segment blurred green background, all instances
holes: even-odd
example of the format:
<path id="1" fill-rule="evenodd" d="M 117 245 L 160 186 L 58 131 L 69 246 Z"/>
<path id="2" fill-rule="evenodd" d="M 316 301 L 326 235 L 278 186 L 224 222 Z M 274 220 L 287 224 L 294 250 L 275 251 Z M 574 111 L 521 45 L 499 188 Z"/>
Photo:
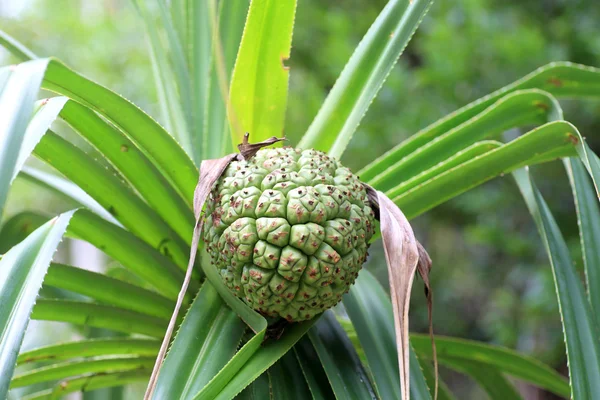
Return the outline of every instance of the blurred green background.
<path id="1" fill-rule="evenodd" d="M 436 2 L 375 100 L 344 156 L 344 164 L 356 170 L 412 134 L 450 112 L 552 61 L 566 60 L 600 67 L 600 7 L 596 0 L 504 0 L 465 0 L 458 2 Z M 534 226 L 511 177 L 494 180 L 435 209 L 413 221 L 418 236 L 433 258 L 434 324 L 436 333 L 505 345 L 538 358 L 566 374 L 566 359 L 551 269 Z M 128 1 L 34 0 L 22 1 L 0 0 L 0 22 L 2 29 L 15 36 L 41 56 L 56 56 L 81 73 L 125 96 L 155 117 L 159 115 L 143 24 Z M 293 143 L 303 134 L 354 48 L 386 2 L 382 0 L 299 0 L 292 53 L 290 91 L 286 133 Z M 571 246 L 578 267 L 582 269 L 581 254 L 577 253 L 578 236 L 573 201 L 561 162 L 534 167 L 535 176 Z M 600 151 L 600 102 L 568 102 L 564 104 L 566 119 L 576 124 L 595 151 Z M 6 217 L 26 209 L 62 211 L 71 206 L 57 202 L 40 189 L 18 180 L 11 194 Z M 463 377 L 442 371 L 446 381 L 459 398 L 485 398 L 485 394 Z M 426 332 L 426 310 L 420 282 L 416 283 L 412 302 L 411 331 Z M 368 265 L 387 286 L 382 249 L 375 244 Z M 551 395 L 525 385 L 518 386 L 525 399 L 552 399 Z M 14 61 L 4 52 L 0 52 L 3 65 Z M 519 132 L 507 132 L 512 138 Z"/>

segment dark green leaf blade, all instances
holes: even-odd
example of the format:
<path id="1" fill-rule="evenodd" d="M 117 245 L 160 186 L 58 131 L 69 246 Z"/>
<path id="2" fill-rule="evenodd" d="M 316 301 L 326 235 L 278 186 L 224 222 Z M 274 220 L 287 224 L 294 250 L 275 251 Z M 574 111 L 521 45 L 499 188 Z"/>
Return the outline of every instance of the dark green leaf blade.
<path id="1" fill-rule="evenodd" d="M 83 326 L 111 329 L 115 331 L 129 333 L 137 333 L 158 338 L 162 337 L 167 325 L 167 320 L 116 307 L 85 302 L 77 301 L 50 299 L 38 299 L 33 309 L 31 319 L 65 322 Z"/>
<path id="2" fill-rule="evenodd" d="M 190 399 L 206 385 L 227 363 L 235 353 L 245 328 L 244 324 L 238 317 L 221 299 L 218 293 L 208 281 L 202 287 L 179 328 L 174 340 L 161 368 L 152 398 L 157 399 L 173 398 L 184 399 Z"/>
<path id="3" fill-rule="evenodd" d="M 446 359 L 472 361 L 476 362 L 484 366 L 488 366 L 499 371 L 552 392 L 560 396 L 568 397 L 570 392 L 567 380 L 553 369 L 533 358 L 506 348 L 463 339 L 440 336 L 438 335 L 436 339 L 437 355 L 440 363 L 444 364 Z M 432 359 L 432 351 L 429 337 L 425 335 L 412 334 L 411 342 L 416 352 L 421 358 Z"/>
<path id="4" fill-rule="evenodd" d="M 33 349 L 20 353 L 17 359 L 17 364 L 22 364 L 30 362 L 43 361 L 49 360 L 56 361 L 79 357 L 87 357 L 117 355 L 127 355 L 152 356 L 156 355 L 160 346 L 160 342 L 154 339 L 136 338 L 102 338 L 100 339 L 89 339 L 77 341 L 54 344 Z"/>
<path id="5" fill-rule="evenodd" d="M 489 396 L 490 400 L 521 400 L 522 398 L 511 383 L 500 373 L 492 367 L 475 362 L 462 359 L 453 360 L 449 359 L 445 362 L 454 369 L 472 377 L 482 386 Z"/>
<path id="6" fill-rule="evenodd" d="M 61 264 L 52 263 L 44 280 L 44 285 L 67 290 L 83 295 L 104 303 L 117 306 L 161 318 L 170 318 L 175 303 L 168 299 L 144 288 L 88 270 Z"/>
<path id="7" fill-rule="evenodd" d="M 318 400 L 325 400 L 334 398 L 335 396 L 328 380 L 325 372 L 312 343 L 308 337 L 303 337 L 293 348 L 305 378 L 308 384 L 313 399 Z"/>
<path id="8" fill-rule="evenodd" d="M 324 368 L 333 390 L 337 398 L 348 398 L 357 397 L 363 399 L 378 399 L 375 390 L 371 383 L 367 373 L 359 359 L 354 348 L 331 311 L 326 311 L 308 335 Z"/>
<path id="9" fill-rule="evenodd" d="M 600 312 L 600 245 L 600 210 L 598 204 L 598 198 L 581 161 L 574 158 L 568 158 L 565 162 L 572 188 L 576 206 L 583 257 L 587 287 L 587 294 L 591 305 L 592 313 L 597 319 Z M 598 319 L 595 322 L 600 323 Z"/>
<path id="10" fill-rule="evenodd" d="M 91 391 L 102 388 L 120 386 L 135 382 L 146 381 L 150 374 L 150 369 L 139 369 L 131 371 L 118 371 L 106 373 L 97 373 L 64 380 L 56 384 L 53 388 L 39 392 L 23 397 L 22 400 L 56 400 L 62 398 L 65 394 L 81 391 Z"/>
<path id="11" fill-rule="evenodd" d="M 231 377 L 223 373 L 229 367 L 227 366 L 200 392 L 195 397 L 196 400 L 213 399 L 224 400 L 233 398 L 264 372 L 280 358 L 289 351 L 300 338 L 312 327 L 316 320 L 312 320 L 303 322 L 292 325 L 281 338 L 275 341 L 269 341 L 252 354 L 242 366 L 236 366 L 236 373 Z"/>
<path id="12" fill-rule="evenodd" d="M 357 333 L 360 344 L 365 353 L 374 383 L 381 398 L 400 398 L 399 369 L 394 326 L 392 304 L 384 290 L 373 275 L 368 270 L 362 270 L 350 291 L 343 297 L 343 304 Z M 411 399 L 431 399 L 430 395 L 418 362 L 411 345 L 410 349 Z M 431 348 L 430 339 L 427 345 Z"/>
<path id="13" fill-rule="evenodd" d="M 287 352 L 279 361 L 269 368 L 268 373 L 272 396 L 273 400 L 282 400 L 295 398 L 302 399 L 307 399 L 311 398 L 311 393 L 303 374 L 300 366 L 293 352 Z"/>
<path id="14" fill-rule="evenodd" d="M 52 364 L 42 367 L 14 376 L 11 382 L 11 388 L 21 387 L 43 382 L 51 381 L 91 373 L 108 372 L 112 370 L 133 370 L 149 368 L 153 365 L 154 357 L 115 357 L 113 358 L 108 358 L 67 362 Z"/>
<path id="15" fill-rule="evenodd" d="M 384 165 L 392 165 L 441 135 L 457 127 L 483 111 L 501 98 L 517 90 L 530 89 L 538 89 L 559 97 L 600 97 L 600 69 L 589 67 L 568 62 L 553 62 L 536 70 L 524 77 L 482 98 L 478 99 L 428 126 L 404 141 L 362 169 L 359 173 L 365 179 L 371 179 Z"/>
<path id="16" fill-rule="evenodd" d="M 550 259 L 563 323 L 563 331 L 567 348 L 567 356 L 569 364 L 571 388 L 571 397 L 577 399 L 588 399 L 600 397 L 600 351 L 598 341 L 598 331 L 580 280 L 576 273 L 566 244 L 554 219 L 541 195 L 530 178 L 528 171 L 518 170 L 513 173 L 527 205 L 535 221 Z"/>
<path id="17" fill-rule="evenodd" d="M 497 176 L 506 173 L 523 166 L 575 155 L 578 139 L 574 140 L 579 134 L 575 127 L 564 121 L 555 121 L 541 126 L 500 147 L 491 150 L 464 163 L 447 170 L 425 182 L 421 183 L 406 191 L 401 184 L 387 193 L 409 218 L 413 218 L 449 199 Z"/>

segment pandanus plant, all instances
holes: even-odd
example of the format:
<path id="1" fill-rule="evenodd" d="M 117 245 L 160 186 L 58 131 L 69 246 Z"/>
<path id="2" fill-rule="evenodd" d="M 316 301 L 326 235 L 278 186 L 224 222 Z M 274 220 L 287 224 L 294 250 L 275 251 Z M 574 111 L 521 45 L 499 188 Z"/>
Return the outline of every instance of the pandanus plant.
<path id="1" fill-rule="evenodd" d="M 569 364 L 569 380 L 532 358 L 508 349 L 456 338 L 436 337 L 441 365 L 473 377 L 493 399 L 520 398 L 507 375 L 571 399 L 600 398 L 600 353 L 595 315 L 600 311 L 600 213 L 598 207 L 599 160 L 574 126 L 563 120 L 558 97 L 600 97 L 600 70 L 566 62 L 549 64 L 429 125 L 353 174 L 339 163 L 354 132 L 430 5 L 430 0 L 390 0 L 358 45 L 303 138 L 297 143 L 282 143 L 296 0 L 222 1 L 132 1 L 145 23 L 161 110 L 161 124 L 121 96 L 75 72 L 54 58 L 39 58 L 6 33 L 0 34 L 0 43 L 23 62 L 0 70 L 0 211 L 5 204 L 8 190 L 15 178 L 31 180 L 77 208 L 50 219 L 31 212 L 16 215 L 3 223 L 0 268 L 0 397 L 6 397 L 11 389 L 34 385 L 40 390 L 25 396 L 30 399 L 58 398 L 67 393 L 148 382 L 147 399 L 334 398 L 429 399 L 438 395 L 435 349 L 425 335 L 408 335 L 408 302 L 415 272 L 421 272 L 430 302 L 429 258 L 412 233 L 408 220 L 497 176 L 512 173 L 537 226 L 553 270 Z M 587 283 L 584 290 L 560 231 L 526 167 L 560 159 L 566 166 L 576 204 Z M 122 279 L 51 261 L 63 236 L 87 241 L 131 272 L 137 279 Z M 58 343 L 18 353 L 30 318 L 113 330 L 122 334 Z M 368 270 L 358 271 L 366 258 L 368 243 L 382 237 L 389 273 L 390 297 Z M 94 158 L 50 128 L 58 118 L 97 150 Z M 507 142 L 501 140 L 504 130 L 538 126 Z M 57 171 L 55 175 L 25 163 L 31 154 Z M 61 289 L 53 299 L 39 293 L 42 286 Z M 454 398 L 441 381 L 438 398 Z M 58 95 L 36 101 L 41 88 Z M 15 366 L 36 365 L 15 373 Z"/>

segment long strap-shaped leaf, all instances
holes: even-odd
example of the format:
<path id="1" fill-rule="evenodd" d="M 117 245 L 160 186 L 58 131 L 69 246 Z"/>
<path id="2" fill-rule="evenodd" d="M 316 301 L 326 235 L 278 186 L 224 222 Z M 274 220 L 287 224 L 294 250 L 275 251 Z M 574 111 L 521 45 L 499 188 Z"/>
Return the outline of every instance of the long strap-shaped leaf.
<path id="1" fill-rule="evenodd" d="M 376 392 L 366 371 L 347 336 L 331 311 L 326 311 L 317 324 L 310 330 L 308 335 L 331 384 L 331 387 L 337 398 L 349 398 L 354 397 L 362 399 L 377 399 Z"/>
<path id="2" fill-rule="evenodd" d="M 230 106 L 228 111 L 233 143 L 239 143 L 245 132 L 250 132 L 255 140 L 260 141 L 272 136 L 280 136 L 284 128 L 284 120 L 287 100 L 289 68 L 285 64 L 290 55 L 292 35 L 296 5 L 296 0 L 255 0 L 251 3 L 241 43 L 233 73 L 230 91 Z"/>
<path id="3" fill-rule="evenodd" d="M 192 198 L 197 176 L 197 169 L 189 156 L 165 130 L 158 123 L 128 100 L 100 85 L 85 78 L 55 59 L 46 59 L 48 66 L 45 73 L 42 87 L 68 97 L 94 110 L 112 122 L 126 134 L 143 152 L 147 154 L 158 169 L 165 174 L 183 198 L 188 201 Z M 4 32 L 0 32 L 0 44 L 25 61 L 35 57 L 31 51 L 20 51 L 24 46 Z"/>
<path id="4" fill-rule="evenodd" d="M 341 156 L 364 115 L 402 52 L 430 6 L 433 0 L 390 0 L 363 38 L 345 67 L 308 130 L 299 144 L 303 148 L 315 148 L 325 151 L 337 158 Z"/>
<path id="5" fill-rule="evenodd" d="M 48 64 L 48 60 L 34 60 L 15 67 L 5 67 L 0 70 L 0 120 L 0 218 L 1 218 L 9 187 L 15 175 L 15 167 L 17 163 L 27 126 L 33 114 L 33 106 Z"/>
<path id="6" fill-rule="evenodd" d="M 230 128 L 227 118 L 227 106 L 229 102 L 229 86 L 244 27 L 244 23 L 248 13 L 249 3 L 245 1 L 220 1 L 219 5 L 218 16 L 213 14 L 211 18 L 213 30 L 211 73 L 208 83 L 209 89 L 205 115 L 206 121 L 203 149 L 204 153 L 203 159 L 222 157 L 233 148 L 231 140 Z M 216 12 L 213 8 L 214 0 L 209 0 L 211 13 Z"/>
<path id="7" fill-rule="evenodd" d="M 54 344 L 33 349 L 20 353 L 17 359 L 17 364 L 23 364 L 31 362 L 44 361 L 58 361 L 78 357 L 93 357 L 98 356 L 121 355 L 153 356 L 157 354 L 159 348 L 160 342 L 154 339 L 136 338 L 102 338 L 100 339 L 90 339 Z"/>
<path id="8" fill-rule="evenodd" d="M 131 356 L 125 357 L 121 357 L 100 358 L 100 359 L 72 361 L 53 364 L 34 369 L 15 376 L 11 381 L 11 388 L 21 387 L 35 384 L 37 383 L 63 379 L 88 373 L 103 372 L 114 370 L 132 370 L 144 368 L 150 368 L 154 357 L 143 357 Z"/>
<path id="9" fill-rule="evenodd" d="M 0 261 L 0 372 L 0 398 L 6 398 L 9 382 L 15 365 L 16 359 L 30 316 L 36 297 L 53 255 L 65 232 L 74 211 L 70 211 L 48 222 L 33 232 L 28 238 L 5 254 Z"/>
<path id="10" fill-rule="evenodd" d="M 68 202 L 72 201 L 84 207 L 98 215 L 100 217 L 120 227 L 123 227 L 118 221 L 95 200 L 79 187 L 73 183 L 61 177 L 33 167 L 24 166 L 19 173 L 19 177 L 37 185 L 48 189 L 61 196 Z"/>
<path id="11" fill-rule="evenodd" d="M 245 329 L 245 325 L 231 309 L 224 303 L 215 289 L 210 282 L 205 282 L 191 306 L 178 330 L 165 360 L 159 376 L 153 398 L 158 400 L 172 398 L 184 400 L 193 398 L 227 363 L 235 354 Z"/>
<path id="12" fill-rule="evenodd" d="M 413 177 L 453 156 L 462 150 L 482 139 L 495 139 L 503 132 L 512 128 L 541 124 L 554 120 L 562 119 L 562 111 L 556 99 L 549 93 L 535 89 L 530 89 L 513 92 L 503 97 L 480 113 L 463 123 L 439 136 L 392 164 L 382 162 L 378 167 L 379 174 L 371 178 L 371 173 L 360 175 L 372 185 L 383 191 L 390 189 L 400 181 L 405 181 Z"/>
<path id="13" fill-rule="evenodd" d="M 566 62 L 553 62 L 534 71 L 528 75 L 496 91 L 465 106 L 428 126 L 404 141 L 380 157 L 374 160 L 357 173 L 364 179 L 369 180 L 403 158 L 409 155 L 429 142 L 476 116 L 501 98 L 510 93 L 518 90 L 534 88 L 545 91 L 555 96 L 570 97 L 598 97 L 600 93 L 600 69 Z"/>
<path id="14" fill-rule="evenodd" d="M 459 338 L 436 336 L 436 344 L 440 363 L 452 367 L 452 365 L 446 363 L 447 359 L 455 360 L 475 361 L 482 365 L 487 366 L 498 371 L 552 392 L 563 397 L 568 397 L 570 393 L 568 381 L 561 375 L 550 367 L 533 358 L 507 348 Z M 432 355 L 429 339 L 426 335 L 411 334 L 411 342 L 417 354 L 422 358 L 431 359 Z"/>
<path id="15" fill-rule="evenodd" d="M 525 201 L 537 225 L 552 266 L 567 350 L 572 394 L 573 400 L 600 398 L 600 345 L 597 340 L 598 330 L 579 278 L 573 267 L 572 261 L 566 244 L 554 219 L 541 195 L 526 170 L 518 170 L 513 173 Z"/>
<path id="16" fill-rule="evenodd" d="M 378 206 L 379 212 L 380 227 L 388 271 L 395 326 L 401 388 L 401 399 L 409 400 L 410 388 L 408 317 L 410 295 L 415 274 L 419 260 L 419 250 L 411 227 L 401 210 L 384 194 L 369 187 L 368 192 L 371 202 Z"/>
<path id="17" fill-rule="evenodd" d="M 111 387 L 122 386 L 130 383 L 147 381 L 150 370 L 143 368 L 131 371 L 125 371 L 103 372 L 85 375 L 60 381 L 53 388 L 34 393 L 21 398 L 21 400 L 57 400 L 63 398 L 64 395 L 75 392 L 89 392 L 97 389 Z"/>
<path id="18" fill-rule="evenodd" d="M 491 400 L 522 400 L 522 398 L 515 388 L 498 370 L 476 361 L 460 359 L 451 360 L 447 359 L 447 365 L 456 370 L 470 376 L 477 381 L 486 392 Z"/>
<path id="19" fill-rule="evenodd" d="M 584 166 L 580 161 L 573 158 L 565 159 L 565 165 L 567 169 L 572 188 L 577 210 L 577 214 L 585 272 L 587 287 L 587 293 L 593 312 L 592 314 L 596 316 L 596 322 L 600 323 L 600 273 L 600 209 L 598 203 L 598 198 L 590 181 L 585 170 Z"/>
<path id="20" fill-rule="evenodd" d="M 343 297 L 343 303 L 357 335 L 361 346 L 365 353 L 369 368 L 372 373 L 375 386 L 382 399 L 400 398 L 401 389 L 398 380 L 398 355 L 396 351 L 392 351 L 395 341 L 392 303 L 382 287 L 374 276 L 367 270 L 363 269 L 348 294 Z M 409 346 L 411 377 L 411 400 L 422 400 L 431 399 L 419 364 L 413 354 L 413 350 Z M 417 388 L 424 388 L 425 395 L 420 395 Z M 425 347 L 432 353 L 431 343 L 427 343 Z"/>

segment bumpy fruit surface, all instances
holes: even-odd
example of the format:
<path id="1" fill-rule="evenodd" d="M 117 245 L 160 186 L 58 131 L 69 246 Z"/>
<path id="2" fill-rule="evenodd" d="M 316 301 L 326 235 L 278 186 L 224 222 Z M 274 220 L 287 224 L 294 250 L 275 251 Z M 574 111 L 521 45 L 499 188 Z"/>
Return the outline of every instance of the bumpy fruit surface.
<path id="1" fill-rule="evenodd" d="M 338 303 L 354 282 L 367 255 L 368 243 L 374 232 L 374 214 L 369 204 L 364 186 L 349 170 L 320 151 L 280 148 L 260 150 L 250 161 L 232 162 L 213 189 L 207 202 L 203 237 L 212 261 L 226 285 L 252 308 L 268 316 L 282 316 L 291 322 L 309 319 Z"/>

